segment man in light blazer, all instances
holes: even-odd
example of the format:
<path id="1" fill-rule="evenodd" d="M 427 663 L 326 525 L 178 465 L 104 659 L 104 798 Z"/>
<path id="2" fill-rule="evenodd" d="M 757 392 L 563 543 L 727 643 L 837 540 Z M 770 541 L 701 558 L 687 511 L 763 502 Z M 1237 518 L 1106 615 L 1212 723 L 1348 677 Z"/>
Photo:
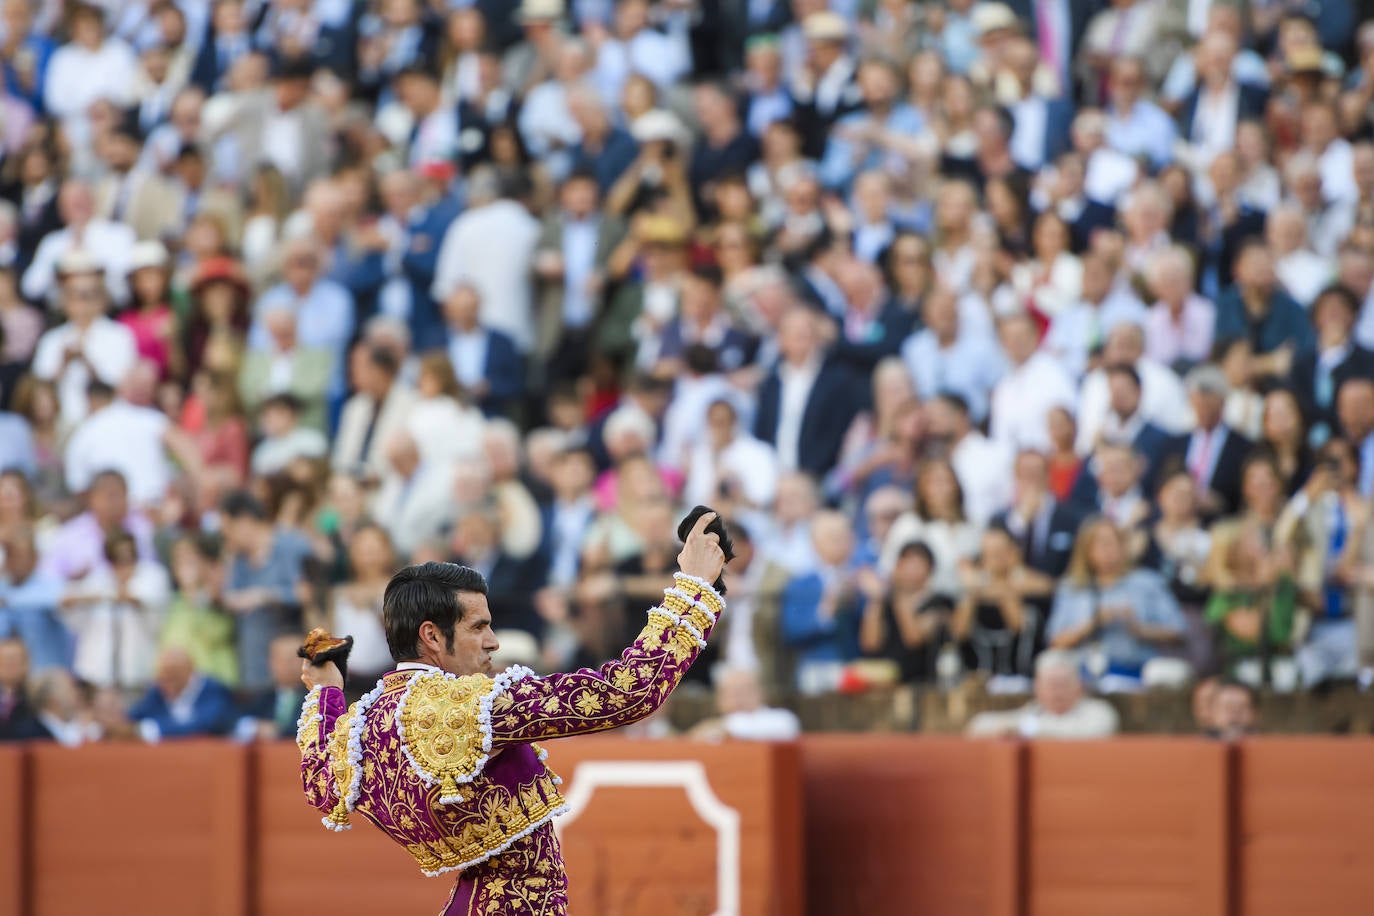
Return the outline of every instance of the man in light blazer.
<path id="1" fill-rule="evenodd" d="M 388 469 L 385 446 L 406 424 L 410 410 L 417 398 L 415 391 L 399 379 L 400 364 L 396 353 L 384 346 L 361 344 L 350 353 L 350 372 L 355 392 L 344 405 L 339 424 L 332 463 L 336 470 L 381 478 Z"/>

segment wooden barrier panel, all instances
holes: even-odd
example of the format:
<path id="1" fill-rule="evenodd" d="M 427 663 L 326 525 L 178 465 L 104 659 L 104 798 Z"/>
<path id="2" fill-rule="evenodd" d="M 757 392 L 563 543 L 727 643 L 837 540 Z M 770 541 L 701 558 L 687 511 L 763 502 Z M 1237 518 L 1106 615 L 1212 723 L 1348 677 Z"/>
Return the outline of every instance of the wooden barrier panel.
<path id="1" fill-rule="evenodd" d="M 1186 739 L 1125 738 L 1100 742 L 1041 742 L 1028 745 L 1027 772 L 1028 811 L 1027 828 L 1029 916 L 1160 916 L 1228 916 L 1229 866 L 1228 749 L 1225 744 Z"/>
<path id="2" fill-rule="evenodd" d="M 354 816 L 352 829 L 340 833 L 329 831 L 321 823 L 321 813 L 307 804 L 301 788 L 299 751 L 292 741 L 257 746 L 252 753 L 256 789 L 253 814 L 257 841 L 254 850 L 255 887 L 254 912 L 258 916 L 300 916 L 305 913 L 347 916 L 388 913 L 403 914 L 437 913 L 442 908 L 457 875 L 425 878 L 412 857 L 359 814 Z"/>
<path id="3" fill-rule="evenodd" d="M 549 765 L 564 778 L 563 793 L 575 810 L 557 821 L 569 872 L 571 912 L 603 916 L 702 916 L 720 911 L 745 916 L 794 916 L 802 911 L 801 763 L 798 746 L 740 743 L 718 745 L 679 741 L 647 742 L 614 737 L 591 737 L 548 742 Z"/>
<path id="4" fill-rule="evenodd" d="M 25 850 L 28 839 L 25 829 L 24 756 L 18 747 L 0 747 L 0 916 L 23 916 L 27 871 L 25 860 Z"/>
<path id="5" fill-rule="evenodd" d="M 1374 869 L 1370 865 L 1374 842 L 1374 742 L 1344 738 L 1266 739 L 1247 740 L 1238 747 L 1237 781 L 1238 889 L 1243 916 L 1324 916 L 1374 912 Z"/>
<path id="6" fill-rule="evenodd" d="M 1017 916 L 1020 891 L 1020 746 L 1011 742 L 974 742 L 953 738 L 917 738 L 906 736 L 827 735 L 806 737 L 804 747 L 808 912 L 812 916 L 893 916 L 895 901 L 911 901 L 911 911 L 927 916 Z"/>
<path id="7" fill-rule="evenodd" d="M 46 745 L 31 745 L 28 777 L 31 877 L 30 916 L 69 916 L 80 913 L 105 914 L 241 916 L 247 912 L 249 842 L 246 749 L 226 742 L 196 741 L 149 747 L 138 745 L 95 745 L 72 750 Z"/>

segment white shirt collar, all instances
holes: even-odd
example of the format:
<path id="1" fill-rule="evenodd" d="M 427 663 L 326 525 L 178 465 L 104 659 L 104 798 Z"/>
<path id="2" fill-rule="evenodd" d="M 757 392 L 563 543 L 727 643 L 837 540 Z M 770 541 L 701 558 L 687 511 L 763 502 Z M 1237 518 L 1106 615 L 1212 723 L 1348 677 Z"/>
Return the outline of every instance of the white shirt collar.
<path id="1" fill-rule="evenodd" d="M 398 671 L 413 670 L 420 670 L 437 671 L 442 672 L 442 669 L 425 663 L 408 661 L 396 664 L 394 670 Z"/>

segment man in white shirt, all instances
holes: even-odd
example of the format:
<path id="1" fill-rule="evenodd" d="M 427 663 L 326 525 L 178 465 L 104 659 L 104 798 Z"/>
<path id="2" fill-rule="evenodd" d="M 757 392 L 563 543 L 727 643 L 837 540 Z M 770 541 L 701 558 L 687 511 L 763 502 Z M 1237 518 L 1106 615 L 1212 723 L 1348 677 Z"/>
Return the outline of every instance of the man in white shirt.
<path id="1" fill-rule="evenodd" d="M 439 252 L 432 292 L 437 302 L 443 302 L 461 283 L 471 284 L 480 294 L 482 303 L 481 324 L 509 334 L 523 354 L 529 352 L 534 343 L 534 324 L 532 310 L 532 261 L 540 230 L 539 224 L 522 204 L 502 196 L 501 181 L 495 172 L 480 167 L 469 176 L 467 189 L 469 209 L 453 222 L 445 234 Z"/>
<path id="2" fill-rule="evenodd" d="M 1010 369 L 993 391 L 990 415 L 990 436 L 1015 452 L 1024 449 L 1048 451 L 1052 448 L 1048 420 L 1051 410 L 1059 406 L 1072 413 L 1076 405 L 1076 392 L 1068 373 L 1052 356 L 1038 351 L 1038 329 L 1027 313 L 1015 313 L 1002 318 L 999 324 L 999 336 Z"/>
<path id="3" fill-rule="evenodd" d="M 58 196 L 58 212 L 64 226 L 44 236 L 21 280 L 21 289 L 26 299 L 38 302 L 55 298 L 60 265 L 68 256 L 80 251 L 93 264 L 90 269 L 102 270 L 110 297 L 117 302 L 125 301 L 128 293 L 126 280 L 133 247 L 137 240 L 133 229 L 124 224 L 96 218 L 94 193 L 86 182 L 70 179 L 63 184 Z"/>
<path id="4" fill-rule="evenodd" d="M 313 237 L 297 237 L 286 242 L 283 252 L 282 282 L 266 291 L 256 303 L 248 340 L 249 346 L 254 351 L 265 352 L 271 350 L 271 336 L 267 329 L 265 317 L 277 308 L 288 308 L 296 314 L 298 344 L 304 349 L 326 349 L 333 357 L 335 368 L 335 387 L 340 390 L 347 347 L 355 327 L 354 301 L 349 291 L 335 281 L 323 277 L 323 253 Z"/>
<path id="5" fill-rule="evenodd" d="M 407 557 L 417 548 L 437 538 L 452 518 L 453 465 L 445 461 L 423 463 L 416 440 L 403 429 L 394 433 L 385 445 L 387 466 L 380 488 L 371 503 L 371 515 L 384 524 L 397 551 Z"/>
<path id="6" fill-rule="evenodd" d="M 692 69 L 692 55 L 689 37 L 691 14 L 682 6 L 662 5 L 657 8 L 667 13 L 663 31 L 654 30 L 649 24 L 650 4 L 647 0 L 621 0 L 616 4 L 614 19 L 614 37 L 602 41 L 597 49 L 595 79 L 605 98 L 618 100 L 626 79 L 632 74 L 645 76 L 661 90 L 668 90 Z"/>
<path id="7" fill-rule="evenodd" d="M 1144 357 L 1145 337 L 1143 329 L 1137 324 L 1121 324 L 1111 332 L 1103 349 L 1103 365 L 1132 365 L 1141 379 L 1142 395 L 1140 410 L 1143 417 L 1172 435 L 1180 435 L 1191 430 L 1194 419 L 1182 381 L 1171 369 Z M 1110 410 L 1110 389 L 1105 368 L 1099 368 L 1088 374 L 1083 383 L 1078 400 L 1076 449 L 1081 454 L 1089 454 L 1098 439 Z"/>
<path id="8" fill-rule="evenodd" d="M 137 507 L 153 506 L 166 496 L 171 477 L 168 461 L 168 445 L 178 436 L 167 415 L 148 406 L 156 381 L 156 373 L 150 364 L 143 363 L 131 370 L 120 387 L 117 397 L 92 411 L 72 433 L 65 450 L 65 480 L 69 492 L 84 492 L 98 473 L 109 470 L 118 471 L 127 482 L 130 501 Z M 176 443 L 179 457 L 189 454 L 180 441 Z"/>
<path id="9" fill-rule="evenodd" d="M 107 37 L 103 13 L 97 6 L 77 5 L 69 23 L 71 40 L 59 46 L 48 62 L 44 85 L 44 106 L 49 114 L 62 121 L 68 141 L 81 148 L 88 148 L 91 133 L 88 115 L 93 104 L 100 100 L 107 100 L 122 110 L 131 103 L 137 82 L 138 62 L 133 50 L 121 40 Z"/>
<path id="10" fill-rule="evenodd" d="M 556 455 L 551 475 L 551 481 L 554 497 L 551 509 L 552 554 L 549 571 L 549 584 L 559 588 L 568 588 L 576 584 L 580 565 L 583 542 L 597 515 L 592 489 L 596 471 L 590 452 L 581 448 L 570 448 Z"/>
<path id="11" fill-rule="evenodd" d="M 1282 204 L 1268 213 L 1265 229 L 1266 240 L 1275 254 L 1275 274 L 1288 292 L 1302 307 L 1309 308 L 1317 296 L 1332 280 L 1335 270 L 1333 261 L 1318 254 L 1309 247 L 1306 217 L 1300 207 L 1292 204 Z"/>
<path id="12" fill-rule="evenodd" d="M 591 57 L 587 45 L 579 39 L 564 37 L 559 39 L 557 63 L 553 77 L 535 86 L 526 94 L 518 116 L 518 124 L 521 135 L 532 155 L 543 159 L 562 150 L 569 150 L 581 140 L 582 132 L 569 107 L 568 98 L 570 88 L 578 83 L 591 67 Z"/>
<path id="13" fill-rule="evenodd" d="M 46 332 L 38 342 L 31 369 L 37 378 L 56 382 L 63 420 L 74 425 L 87 414 L 87 387 L 96 380 L 112 388 L 118 386 L 133 366 L 137 355 L 133 334 L 125 326 L 105 317 L 107 295 L 98 264 L 83 252 L 73 252 L 62 261 L 62 300 L 67 322 Z"/>
<path id="14" fill-rule="evenodd" d="M 1143 324 L 1147 314 L 1146 308 L 1128 284 L 1118 282 L 1111 260 L 1105 254 L 1089 252 L 1082 257 L 1082 284 L 1080 301 L 1054 316 L 1042 347 L 1069 370 L 1077 382 L 1087 371 L 1091 357 L 1098 352 L 1113 329 L 1122 324 Z"/>
<path id="15" fill-rule="evenodd" d="M 756 508 L 765 508 L 772 503 L 777 487 L 777 463 L 773 448 L 740 429 L 737 409 L 728 397 L 718 397 L 707 408 L 705 436 L 698 434 L 696 442 L 689 455 L 686 481 L 683 493 L 683 503 L 713 504 L 725 501 L 725 493 Z"/>
<path id="16" fill-rule="evenodd" d="M 1060 650 L 1047 650 L 1037 658 L 1033 701 L 1017 710 L 978 713 L 967 725 L 966 734 L 977 737 L 1012 737 L 1054 739 L 1087 739 L 1112 737 L 1118 732 L 1119 718 L 1114 708 L 1104 700 L 1085 697 L 1077 659 L 1073 654 Z"/>
<path id="17" fill-rule="evenodd" d="M 800 720 L 791 710 L 766 706 L 757 670 L 739 667 L 723 667 L 713 672 L 718 717 L 701 722 L 690 732 L 690 737 L 698 740 L 719 741 L 727 738 L 750 741 L 791 741 L 801 734 Z"/>
<path id="18" fill-rule="evenodd" d="M 1147 85 L 1147 76 L 1143 62 L 1139 58 L 1121 57 L 1112 62 L 1108 90 L 1106 137 L 1108 145 L 1120 152 L 1133 157 L 1146 157 L 1157 168 L 1172 160 L 1175 129 L 1174 120 L 1154 103 L 1142 97 Z"/>

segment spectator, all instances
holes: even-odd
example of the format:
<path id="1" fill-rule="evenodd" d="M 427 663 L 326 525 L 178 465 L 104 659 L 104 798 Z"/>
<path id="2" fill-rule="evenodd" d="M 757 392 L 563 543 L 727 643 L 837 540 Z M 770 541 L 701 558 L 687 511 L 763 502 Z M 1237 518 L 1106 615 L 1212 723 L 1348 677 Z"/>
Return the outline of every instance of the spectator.
<path id="1" fill-rule="evenodd" d="M 451 520 L 451 509 L 446 500 L 453 487 L 453 466 L 449 461 L 441 459 L 423 461 L 418 441 L 407 431 L 398 429 L 384 447 L 388 466 L 382 477 L 380 488 L 372 500 L 372 516 L 386 520 L 387 532 L 401 554 L 407 557 L 418 547 L 436 537 Z M 379 675 L 383 672 L 379 669 L 367 669 Z"/>
<path id="2" fill-rule="evenodd" d="M 1299 206 L 1279 206 L 1268 213 L 1266 225 L 1266 239 L 1274 255 L 1274 271 L 1284 290 L 1305 309 L 1310 308 L 1316 296 L 1332 282 L 1336 267 L 1333 261 L 1312 251 L 1308 244 L 1306 217 Z"/>
<path id="3" fill-rule="evenodd" d="M 38 674 L 33 679 L 33 707 L 41 727 L 61 746 L 73 748 L 99 740 L 102 736 L 102 730 L 92 717 L 81 687 L 69 671 L 62 668 L 52 668 Z M 0 735 L 4 731 L 0 725 Z"/>
<path id="4" fill-rule="evenodd" d="M 58 667 L 66 667 L 69 662 L 71 638 L 58 617 L 64 584 L 61 580 L 38 569 L 38 554 L 31 529 L 21 529 L 11 533 L 0 542 L 4 552 L 0 578 L 0 639 L 19 638 L 24 644 L 35 671 Z"/>
<path id="5" fill-rule="evenodd" d="M 100 276 L 100 268 L 88 255 L 77 251 L 63 258 L 61 265 L 62 299 L 66 322 L 46 332 L 40 340 L 34 356 L 33 371 L 36 378 L 56 382 L 64 421 L 70 426 L 84 418 L 87 410 L 86 389 L 93 380 L 114 388 L 134 365 L 137 355 L 135 338 L 127 328 L 103 315 L 108 304 Z"/>
<path id="6" fill-rule="evenodd" d="M 951 638 L 961 645 L 965 668 L 1001 677 L 1024 676 L 1029 669 L 1038 627 L 1036 612 L 1029 605 L 1029 598 L 1044 598 L 1053 590 L 1053 582 L 1047 577 L 1026 567 L 1016 542 L 1006 529 L 993 526 L 984 531 L 977 556 L 961 566 L 959 580 L 959 596 L 950 625 Z"/>
<path id="7" fill-rule="evenodd" d="M 1107 335 L 1102 354 L 1102 368 L 1094 369 L 1084 379 L 1079 395 L 1075 416 L 1077 424 L 1076 447 L 1080 454 L 1089 453 L 1098 441 L 1110 409 L 1110 385 L 1106 366 L 1129 365 L 1135 369 L 1141 381 L 1141 411 L 1143 416 L 1170 434 L 1178 434 L 1190 430 L 1192 425 L 1186 391 L 1179 377 L 1167 367 L 1144 356 L 1145 336 L 1142 327 L 1134 324 L 1120 324 Z"/>
<path id="8" fill-rule="evenodd" d="M 691 737 L 697 740 L 719 740 L 726 739 L 764 741 L 787 741 L 796 739 L 801 733 L 801 724 L 795 713 L 789 710 L 765 705 L 762 688 L 757 673 L 749 669 L 726 668 L 717 670 L 713 677 L 716 687 L 716 707 L 719 717 L 699 723 L 691 732 Z"/>
<path id="9" fill-rule="evenodd" d="M 493 173 L 481 169 L 467 178 L 467 210 L 449 226 L 440 245 L 432 292 L 435 300 L 444 304 L 459 285 L 470 284 L 477 292 L 481 301 L 480 319 L 484 325 L 509 335 L 521 353 L 528 353 L 534 344 L 531 277 L 533 258 L 539 235 L 539 225 L 521 204 L 505 195 L 499 178 Z"/>
<path id="10" fill-rule="evenodd" d="M 880 362 L 873 373 L 872 409 L 856 416 L 846 434 L 838 465 L 826 479 L 827 491 L 866 496 L 879 486 L 914 483 L 917 454 L 924 431 L 924 418 L 919 402 L 915 397 L 906 367 L 897 359 L 889 357 Z"/>
<path id="11" fill-rule="evenodd" d="M 398 431 L 404 429 L 407 416 L 416 398 L 413 390 L 398 378 L 400 367 L 397 357 L 389 348 L 360 344 L 354 348 L 350 362 L 350 373 L 356 392 L 344 405 L 332 457 L 332 464 L 336 469 L 382 476 L 386 470 L 386 447 Z"/>
<path id="12" fill-rule="evenodd" d="M 781 620 L 783 641 L 796 653 L 796 687 L 804 693 L 811 694 L 832 690 L 837 685 L 843 664 L 855 655 L 859 608 L 849 566 L 854 544 L 847 520 L 842 514 L 827 511 L 816 514 L 810 526 L 816 562 L 808 572 L 793 575 L 782 595 Z"/>
<path id="13" fill-rule="evenodd" d="M 468 394 L 458 383 L 451 359 L 444 352 L 432 352 L 421 358 L 417 392 L 419 397 L 410 408 L 405 427 L 420 447 L 422 460 L 438 463 L 472 460 L 479 453 L 483 419 L 481 411 L 470 405 Z"/>
<path id="14" fill-rule="evenodd" d="M 256 412 L 269 397 L 288 394 L 300 407 L 304 426 L 321 433 L 325 430 L 325 398 L 335 371 L 335 358 L 331 350 L 323 347 L 306 348 L 298 338 L 298 321 L 295 312 L 286 303 L 278 303 L 262 314 L 261 318 L 270 340 L 268 348 L 245 354 L 238 380 L 240 394 L 247 409 Z"/>
<path id="15" fill-rule="evenodd" d="M 1201 512 L 1208 518 L 1234 513 L 1239 502 L 1241 472 L 1245 460 L 1254 447 L 1253 443 L 1229 427 L 1224 420 L 1224 408 L 1228 387 L 1227 380 L 1220 370 L 1202 365 L 1189 373 L 1186 382 L 1197 425 L 1183 447 L 1183 463 L 1195 486 Z"/>
<path id="16" fill-rule="evenodd" d="M 1188 472 L 1179 469 L 1165 476 L 1160 482 L 1157 499 L 1159 513 L 1145 531 L 1145 545 L 1140 558 L 1141 565 L 1157 572 L 1168 581 L 1171 591 L 1185 611 L 1196 611 L 1204 602 L 1207 595 L 1203 575 L 1211 550 L 1212 537 L 1201 521 L 1197 487 Z"/>
<path id="17" fill-rule="evenodd" d="M 301 348 L 328 351 L 333 362 L 336 382 L 341 377 L 346 348 L 355 328 L 354 304 L 348 291 L 336 282 L 323 276 L 322 254 L 316 240 L 300 237 L 286 241 L 282 255 L 283 282 L 267 290 L 258 300 L 254 308 L 252 327 L 249 334 L 249 345 L 252 351 L 262 353 L 280 352 L 286 338 L 281 328 L 276 335 L 269 335 L 267 318 L 275 309 L 287 308 L 296 315 L 296 340 Z"/>
<path id="18" fill-rule="evenodd" d="M 862 655 L 885 658 L 897 665 L 902 683 L 926 683 L 934 680 L 937 654 L 947 633 L 953 607 L 948 596 L 934 590 L 931 583 L 935 562 L 930 548 L 920 541 L 909 540 L 898 550 L 889 581 L 885 582 L 871 570 L 861 570 L 856 580 L 865 600 L 860 624 L 859 643 Z"/>
<path id="19" fill-rule="evenodd" d="M 1348 380 L 1337 390 L 1337 415 L 1343 435 L 1356 449 L 1356 465 L 1359 469 L 1358 488 L 1360 495 L 1367 499 L 1374 497 L 1374 379 L 1353 378 Z"/>
<path id="20" fill-rule="evenodd" d="M 787 470 L 799 469 L 817 475 L 825 472 L 837 459 L 845 432 L 857 409 L 848 373 L 836 364 L 827 362 L 821 348 L 817 316 L 803 309 L 795 309 L 785 317 L 779 332 L 780 360 L 761 387 L 754 427 L 756 436 L 776 449 L 780 468 Z"/>
<path id="21" fill-rule="evenodd" d="M 124 41 L 109 36 L 103 9 L 93 5 L 77 5 L 72 13 L 70 23 L 72 41 L 59 47 L 48 61 L 44 82 L 43 107 L 48 113 L 62 120 L 65 129 L 79 148 L 91 142 L 89 111 L 97 101 L 106 100 L 122 106 L 130 102 L 129 88 L 134 84 L 136 57 Z"/>
<path id="22" fill-rule="evenodd" d="M 965 402 L 974 421 L 980 423 L 986 418 L 992 391 L 1005 370 L 1005 359 L 993 341 L 964 324 L 955 290 L 938 284 L 925 297 L 921 311 L 925 327 L 917 331 L 902 344 L 901 355 L 910 373 L 918 396 L 925 401 L 942 394 L 955 394 Z"/>
<path id="23" fill-rule="evenodd" d="M 220 508 L 226 563 L 221 601 L 225 609 L 237 617 L 236 633 L 239 665 L 239 686 L 247 690 L 260 690 L 267 686 L 271 678 L 267 663 L 269 644 L 290 622 L 302 604 L 300 588 L 303 582 L 304 564 L 311 555 L 311 545 L 297 533 L 273 525 L 263 504 L 248 493 L 241 491 L 227 495 Z"/>
<path id="24" fill-rule="evenodd" d="M 142 511 L 130 507 L 128 486 L 122 474 L 112 470 L 98 473 L 92 478 L 84 494 L 85 510 L 62 525 L 51 538 L 42 552 L 41 570 L 46 574 L 67 581 L 83 579 L 91 572 L 108 566 L 105 548 L 108 537 L 124 531 L 134 536 L 140 559 L 154 559 L 152 523 Z"/>
<path id="25" fill-rule="evenodd" d="M 328 455 L 328 442 L 319 430 L 301 425 L 302 403 L 289 393 L 278 393 L 261 402 L 258 426 L 262 436 L 252 453 L 251 468 L 253 475 L 267 477 L 282 472 L 297 458 L 318 459 Z"/>
<path id="26" fill-rule="evenodd" d="M 29 658 L 24 643 L 16 637 L 0 638 L 0 743 L 51 738 L 51 734 L 41 722 L 28 696 Z"/>
<path id="27" fill-rule="evenodd" d="M 1359 315 L 1360 303 L 1347 288 L 1338 285 L 1328 287 L 1317 296 L 1310 309 L 1311 320 L 1316 332 L 1315 346 L 1296 353 L 1292 366 L 1291 377 L 1293 392 L 1301 407 L 1312 444 L 1319 446 L 1332 435 L 1337 425 L 1334 409 L 1337 392 L 1349 378 L 1374 377 L 1374 354 L 1354 341 L 1353 330 Z"/>
<path id="28" fill-rule="evenodd" d="M 1146 325 L 1146 309 L 1134 293 L 1116 286 L 1113 266 L 1104 254 L 1087 253 L 1082 259 L 1080 298 L 1052 317 L 1042 347 L 1070 370 L 1075 380 L 1081 380 L 1102 348 L 1103 342 L 1119 325 Z"/>
<path id="29" fill-rule="evenodd" d="M 1100 442 L 1129 447 L 1141 461 L 1141 481 L 1145 489 L 1152 492 L 1158 474 L 1166 463 L 1176 458 L 1179 443 L 1142 415 L 1142 386 L 1140 376 L 1131 365 L 1113 365 L 1106 368 L 1109 390 L 1109 412 L 1102 429 Z M 1080 478 L 1086 484 L 1089 478 Z"/>
<path id="30" fill-rule="evenodd" d="M 166 649 L 158 658 L 155 682 L 142 699 L 129 710 L 130 719 L 136 724 L 138 737 L 148 743 L 156 743 L 165 738 L 180 738 L 224 734 L 232 724 L 232 699 L 227 688 L 197 671 L 189 654 L 179 649 Z"/>
<path id="31" fill-rule="evenodd" d="M 1071 654 L 1057 650 L 1043 652 L 1037 659 L 1034 682 L 1035 696 L 1033 702 L 1018 710 L 979 713 L 969 723 L 965 733 L 979 737 L 1020 737 L 1030 739 L 1087 739 L 1112 737 L 1118 730 L 1118 715 L 1113 707 L 1101 699 L 1085 697 L 1078 665 Z"/>
<path id="32" fill-rule="evenodd" d="M 1297 588 L 1291 568 L 1291 553 L 1286 549 L 1270 547 L 1263 529 L 1252 526 L 1242 529 L 1229 545 L 1225 571 L 1228 587 L 1213 592 L 1206 605 L 1206 621 L 1220 631 L 1223 665 L 1227 671 L 1252 683 L 1271 683 L 1274 658 L 1291 652 L 1297 606 Z"/>
<path id="33" fill-rule="evenodd" d="M 1050 356 L 1038 350 L 1038 336 L 1034 320 L 1027 314 L 1012 314 L 999 321 L 999 334 L 1009 366 L 1007 374 L 998 383 L 992 394 L 989 429 L 991 438 L 1014 450 L 1029 448 L 1045 449 L 1049 446 L 1048 413 L 1055 407 L 1072 408 L 1076 400 L 1072 383 L 1064 369 Z"/>
<path id="34" fill-rule="evenodd" d="M 269 665 L 273 682 L 271 687 L 261 692 L 245 706 L 245 713 L 236 723 L 234 733 L 240 740 L 258 740 L 265 741 L 294 738 L 297 732 L 300 709 L 306 694 L 300 682 L 300 666 L 297 651 L 303 639 L 297 634 L 284 634 L 274 639 L 269 647 Z"/>
<path id="35" fill-rule="evenodd" d="M 899 517 L 887 535 L 880 560 L 880 568 L 890 570 L 902 545 L 917 539 L 927 545 L 936 560 L 932 583 L 936 590 L 946 594 L 958 594 L 958 574 L 960 565 L 977 553 L 979 537 L 977 527 L 968 520 L 963 507 L 963 493 L 953 467 L 947 462 L 933 460 L 923 463 L 916 482 L 914 510 Z"/>
<path id="36" fill-rule="evenodd" d="M 1313 334 L 1302 308 L 1278 285 L 1271 252 L 1264 242 L 1254 241 L 1244 244 L 1237 255 L 1234 270 L 1236 283 L 1217 300 L 1216 332 L 1220 337 L 1243 336 L 1249 338 L 1257 355 L 1256 372 L 1281 377 L 1286 375 L 1294 353 L 1312 347 Z"/>
<path id="37" fill-rule="evenodd" d="M 107 566 L 96 568 L 68 587 L 61 604 L 65 624 L 76 636 L 73 669 L 79 678 L 96 686 L 129 689 L 148 682 L 153 672 L 159 636 L 166 612 L 171 587 L 165 569 L 154 560 L 141 558 L 135 536 L 118 530 L 107 538 L 103 547 Z"/>
<path id="38" fill-rule="evenodd" d="M 706 418 L 706 434 L 689 454 L 689 468 L 683 492 L 683 502 L 713 504 L 726 496 L 741 500 L 747 506 L 761 508 L 773 502 L 777 484 L 777 471 L 775 454 L 769 446 L 740 429 L 737 409 L 728 399 L 717 399 L 708 407 Z"/>
<path id="39" fill-rule="evenodd" d="M 348 633 L 354 637 L 354 649 L 350 657 L 350 673 L 356 682 L 370 685 L 393 666 L 382 618 L 384 591 L 397 562 L 391 540 L 380 526 L 364 525 L 355 532 L 349 544 L 349 558 L 350 580 L 334 589 L 332 597 L 332 615 L 328 628 L 335 633 Z"/>
<path id="40" fill-rule="evenodd" d="M 1081 519 L 1072 507 L 1058 501 L 1050 490 L 1050 464 L 1044 453 L 1027 450 L 1017 455 L 1014 467 L 1014 498 L 1010 508 L 994 516 L 991 522 L 994 527 L 1002 527 L 1016 541 L 1022 557 L 1028 568 L 1056 580 L 1066 572 L 1073 546 L 1073 539 Z"/>
<path id="41" fill-rule="evenodd" d="M 122 303 L 127 297 L 125 280 L 136 237 L 126 224 L 97 218 L 91 186 L 73 178 L 62 185 L 57 197 L 57 208 L 61 223 L 42 238 L 21 281 L 21 289 L 26 299 L 36 302 L 51 302 L 66 276 L 77 274 L 103 274 L 103 282 L 111 300 Z"/>
<path id="42" fill-rule="evenodd" d="M 515 342 L 508 334 L 480 321 L 484 300 L 475 286 L 460 285 L 442 302 L 445 322 L 446 350 L 461 389 L 490 416 L 508 414 L 524 387 L 524 367 Z"/>
<path id="43" fill-rule="evenodd" d="M 221 605 L 218 592 L 225 572 L 213 545 L 203 538 L 183 536 L 172 544 L 169 565 L 172 578 L 173 590 L 159 641 L 162 649 L 176 648 L 186 652 L 196 670 L 231 689 L 237 685 L 238 667 L 234 636 L 234 621 Z"/>
<path id="44" fill-rule="evenodd" d="M 1206 731 L 1208 736 L 1224 740 L 1236 740 L 1253 734 L 1255 721 L 1255 696 L 1252 688 L 1243 683 L 1227 680 L 1221 682 L 1212 701 L 1212 727 Z"/>
<path id="45" fill-rule="evenodd" d="M 1062 649 L 1087 649 L 1089 669 L 1104 690 L 1113 687 L 1130 690 L 1153 679 L 1145 666 L 1163 657 L 1161 649 L 1182 639 L 1185 621 L 1164 580 L 1156 573 L 1132 566 L 1123 532 L 1109 519 L 1100 518 L 1087 522 L 1079 532 L 1067 579 L 1058 586 L 1045 637 L 1052 647 Z"/>
<path id="46" fill-rule="evenodd" d="M 1146 335 L 1146 357 L 1155 362 L 1168 366 L 1189 366 L 1205 360 L 1211 354 L 1216 311 L 1212 303 L 1193 291 L 1194 269 L 1192 258 L 1187 250 L 1179 246 L 1172 246 L 1153 256 L 1146 269 L 1147 280 L 1156 300 L 1145 323 Z"/>
<path id="47" fill-rule="evenodd" d="M 130 309 L 120 316 L 119 321 L 133 333 L 138 357 L 152 362 L 157 367 L 159 380 L 166 379 L 175 365 L 179 372 L 183 357 L 179 350 L 174 313 L 169 303 L 169 257 L 165 247 L 157 241 L 144 241 L 135 245 L 130 255 L 128 281 L 131 297 Z"/>
<path id="48" fill-rule="evenodd" d="M 1109 65 L 1107 117 L 1107 142 L 1112 148 L 1135 158 L 1146 157 L 1155 168 L 1166 164 L 1172 159 L 1175 136 L 1175 125 L 1171 118 L 1157 105 L 1143 96 L 1148 80 L 1144 61 L 1138 57 L 1120 56 L 1114 58 Z"/>

